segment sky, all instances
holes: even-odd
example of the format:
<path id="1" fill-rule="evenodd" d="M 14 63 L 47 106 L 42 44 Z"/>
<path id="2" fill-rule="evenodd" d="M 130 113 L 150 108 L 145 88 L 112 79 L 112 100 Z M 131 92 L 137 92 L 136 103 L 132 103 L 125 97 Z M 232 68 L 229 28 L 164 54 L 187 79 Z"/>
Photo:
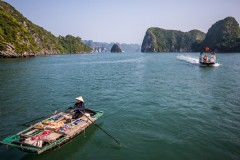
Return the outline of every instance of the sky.
<path id="1" fill-rule="evenodd" d="M 62 35 L 63 36 L 70 34 L 74 36 L 78 36 L 85 40 L 92 40 L 96 42 L 105 42 L 132 43 L 141 44 L 148 27 L 157 27 L 167 29 L 179 30 L 185 32 L 189 31 L 193 29 L 197 29 L 206 33 L 211 26 L 216 22 L 230 16 L 234 17 L 240 24 L 240 0 L 33 0 L 4 0 L 13 6 L 31 21 L 49 31 L 56 36 Z"/>

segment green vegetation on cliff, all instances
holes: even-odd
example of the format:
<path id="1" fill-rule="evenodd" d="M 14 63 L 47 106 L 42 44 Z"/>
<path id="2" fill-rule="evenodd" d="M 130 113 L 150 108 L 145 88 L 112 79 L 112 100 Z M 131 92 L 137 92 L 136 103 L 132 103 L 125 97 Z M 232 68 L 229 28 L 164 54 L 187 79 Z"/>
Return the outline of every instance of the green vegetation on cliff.
<path id="1" fill-rule="evenodd" d="M 219 52 L 239 52 L 240 50 L 240 28 L 238 22 L 232 17 L 228 17 L 215 23 L 208 31 L 206 37 L 204 41 L 198 45 L 198 48 L 201 48 L 202 50 L 206 47 L 208 47 L 212 50 Z"/>
<path id="2" fill-rule="evenodd" d="M 16 10 L 5 2 L 0 1 L 0 50 L 7 50 L 8 44 L 9 43 L 15 48 L 16 52 L 21 53 L 21 54 L 25 52 L 34 52 L 38 50 L 37 48 L 37 44 L 35 43 L 31 34 L 21 22 L 27 21 L 26 20 L 22 15 L 21 17 L 20 13 L 16 12 Z"/>
<path id="3" fill-rule="evenodd" d="M 141 51 L 144 52 L 185 52 L 192 51 L 191 47 L 193 43 L 197 41 L 201 42 L 205 37 L 205 33 L 202 32 L 197 30 L 193 30 L 188 32 L 184 32 L 173 30 L 167 30 L 159 28 L 149 28 L 147 31 L 142 44 L 142 48 Z"/>
<path id="4" fill-rule="evenodd" d="M 232 17 L 228 17 L 215 23 L 208 31 L 206 35 L 202 32 L 197 30 L 193 30 L 188 32 L 184 32 L 172 30 L 166 30 L 159 28 L 149 28 L 147 31 L 143 41 L 141 51 L 144 52 L 182 52 L 182 51 L 186 52 L 195 51 L 197 52 L 202 51 L 208 46 L 212 51 L 221 52 L 240 52 L 240 28 L 238 22 Z"/>
<path id="5" fill-rule="evenodd" d="M 60 36 L 58 37 L 59 41 L 59 43 L 63 46 L 65 54 L 66 53 L 75 53 L 84 52 L 82 51 L 87 52 L 91 52 L 92 50 L 92 49 L 83 43 L 80 37 L 76 37 L 69 35 L 65 36 L 67 37 Z"/>
<path id="6" fill-rule="evenodd" d="M 41 27 L 34 24 L 26 18 L 13 7 L 6 2 L 0 1 L 0 57 L 19 57 L 32 55 L 45 54 L 73 53 L 90 52 L 92 49 L 84 45 L 79 37 L 68 36 L 64 37 L 56 37 L 52 34 Z"/>

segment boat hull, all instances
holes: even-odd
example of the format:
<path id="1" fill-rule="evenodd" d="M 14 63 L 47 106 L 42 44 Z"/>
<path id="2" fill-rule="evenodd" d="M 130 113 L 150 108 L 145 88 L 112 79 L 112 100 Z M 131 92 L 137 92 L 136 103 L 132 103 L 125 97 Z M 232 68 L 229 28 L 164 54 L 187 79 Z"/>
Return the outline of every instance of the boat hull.
<path id="1" fill-rule="evenodd" d="M 204 62 L 200 62 L 200 65 L 203 66 L 212 66 L 217 63 L 214 62 L 206 62 L 208 63 Z"/>
<path id="2" fill-rule="evenodd" d="M 66 134 L 64 134 L 54 141 L 49 142 L 46 146 L 40 147 L 36 146 L 32 146 L 21 142 L 22 136 L 23 133 L 32 129 L 33 129 L 33 126 L 30 127 L 14 135 L 8 137 L 0 141 L 0 143 L 5 145 L 15 147 L 25 152 L 34 153 L 40 154 L 44 152 L 58 148 L 59 148 L 66 143 L 72 140 L 79 135 L 84 131 L 90 126 L 93 125 L 94 121 L 95 121 L 101 117 L 104 113 L 103 111 L 97 111 L 89 110 L 92 111 L 95 113 L 94 115 L 89 117 L 89 119 L 87 116 L 83 115 L 78 119 L 80 120 L 84 118 L 85 116 L 86 121 L 83 121 L 87 123 L 82 124 L 80 123 L 76 125 L 75 130 L 70 130 L 70 132 Z"/>

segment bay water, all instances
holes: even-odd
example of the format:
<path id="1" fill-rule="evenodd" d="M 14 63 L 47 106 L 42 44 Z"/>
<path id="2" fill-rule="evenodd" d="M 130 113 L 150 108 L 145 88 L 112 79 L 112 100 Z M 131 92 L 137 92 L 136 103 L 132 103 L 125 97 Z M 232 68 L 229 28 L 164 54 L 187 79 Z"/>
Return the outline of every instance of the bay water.
<path id="1" fill-rule="evenodd" d="M 20 124 L 42 116 L 50 114 L 57 110 L 68 107 L 74 104 L 74 97 L 83 96 L 86 107 L 104 111 L 104 115 L 98 120 L 98 124 L 120 142 L 120 146 L 94 125 L 90 127 L 82 134 L 59 149 L 38 155 L 26 153 L 11 147 L 0 146 L 0 160 L 7 160 L 59 160 L 75 160 L 79 159 L 90 160 L 106 160 L 110 159 L 119 160 L 156 160 L 183 160 L 192 159 L 196 160 L 209 159 L 213 160 L 240 159 L 240 54 L 235 53 L 217 54 L 218 65 L 211 67 L 200 67 L 198 61 L 198 53 L 124 53 L 120 54 L 102 53 L 92 54 L 53 55 L 22 59 L 0 59 L 0 139 L 16 133 L 26 128 Z"/>

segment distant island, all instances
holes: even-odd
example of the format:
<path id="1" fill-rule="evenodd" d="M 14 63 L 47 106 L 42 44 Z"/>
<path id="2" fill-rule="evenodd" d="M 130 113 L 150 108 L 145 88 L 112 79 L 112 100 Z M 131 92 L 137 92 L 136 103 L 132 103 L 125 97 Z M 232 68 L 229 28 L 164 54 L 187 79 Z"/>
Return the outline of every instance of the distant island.
<path id="1" fill-rule="evenodd" d="M 212 51 L 221 52 L 240 52 L 240 28 L 238 22 L 232 17 L 228 17 L 224 19 L 217 22 L 210 28 L 206 34 L 198 30 L 193 30 L 188 32 L 184 32 L 173 30 L 167 30 L 159 28 L 149 28 L 146 32 L 142 45 L 141 50 L 143 52 L 197 52 L 204 51 L 205 47 L 209 47 Z"/>
<path id="2" fill-rule="evenodd" d="M 114 43 L 112 42 L 113 43 L 99 42 L 95 42 L 91 40 L 83 40 L 83 43 L 87 45 L 88 46 L 93 49 L 93 52 L 111 52 L 111 49 Z M 140 52 L 141 50 L 141 45 L 137 44 L 131 44 L 121 43 L 117 43 L 124 53 L 125 52 Z"/>
<path id="3" fill-rule="evenodd" d="M 41 27 L 34 24 L 26 18 L 13 7 L 6 2 L 0 1 L 0 58 L 3 57 L 15 58 L 16 57 L 25 57 L 38 55 L 51 54 L 62 54 L 92 52 L 92 49 L 83 43 L 80 37 L 76 37 L 69 35 L 56 37 L 52 34 Z"/>
<path id="4" fill-rule="evenodd" d="M 112 49 L 111 47 L 111 52 L 114 53 L 122 53 L 122 51 L 120 47 L 119 48 L 118 44 L 113 44 Z"/>

